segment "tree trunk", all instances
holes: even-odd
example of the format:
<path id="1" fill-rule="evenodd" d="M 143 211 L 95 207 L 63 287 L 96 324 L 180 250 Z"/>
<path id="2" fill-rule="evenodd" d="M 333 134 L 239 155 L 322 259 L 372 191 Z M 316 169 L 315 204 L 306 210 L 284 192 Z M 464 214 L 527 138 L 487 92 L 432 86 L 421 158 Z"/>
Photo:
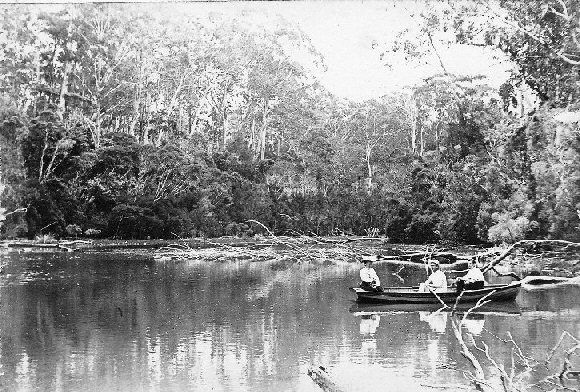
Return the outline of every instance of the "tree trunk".
<path id="1" fill-rule="evenodd" d="M 261 130 L 260 134 L 259 147 L 259 154 L 260 160 L 264 160 L 265 156 L 266 141 L 267 123 L 267 110 L 268 100 L 264 98 L 263 111 L 263 121 Z"/>
<path id="2" fill-rule="evenodd" d="M 368 145 L 366 147 L 366 151 L 365 156 L 367 168 L 367 174 L 368 174 L 366 182 L 367 182 L 367 191 L 370 195 L 372 187 L 372 185 L 373 169 L 371 163 L 372 146 Z"/>
<path id="3" fill-rule="evenodd" d="M 95 127 L 95 131 L 93 136 L 94 140 L 95 148 L 99 148 L 100 144 L 102 130 L 101 129 L 102 119 L 100 102 L 97 98 L 96 107 L 96 114 Z"/>
<path id="4" fill-rule="evenodd" d="M 69 75 L 72 69 L 72 64 L 70 61 L 66 61 L 64 65 L 63 74 L 63 78 L 60 90 L 58 107 L 57 108 L 57 114 L 62 118 L 64 114 L 66 107 L 66 101 L 65 96 L 68 91 L 68 83 Z"/>
<path id="5" fill-rule="evenodd" d="M 438 154 L 440 151 L 440 134 L 439 127 L 435 127 L 435 141 L 437 152 Z"/>
<path id="6" fill-rule="evenodd" d="M 188 129 L 187 135 L 192 135 L 192 123 L 193 125 L 192 116 L 192 104 L 188 105 L 188 121 L 187 125 Z"/>
<path id="7" fill-rule="evenodd" d="M 130 135 L 135 137 L 137 135 L 136 128 L 141 116 L 141 102 L 143 82 L 143 67 L 142 54 L 140 51 L 138 60 L 139 62 L 139 71 L 137 84 L 134 95 L 133 104 L 133 115 L 129 127 L 128 132 Z"/>
<path id="8" fill-rule="evenodd" d="M 424 135 L 423 127 L 421 127 L 420 132 L 420 151 L 419 155 L 422 156 L 424 155 L 425 148 Z"/>
<path id="9" fill-rule="evenodd" d="M 229 119 L 229 118 L 225 112 L 222 113 L 223 121 L 223 131 L 221 137 L 222 150 L 225 150 L 228 139 Z"/>
<path id="10" fill-rule="evenodd" d="M 406 115 L 408 120 L 411 125 L 411 129 L 410 133 L 411 139 L 411 150 L 413 155 L 417 154 L 417 124 L 418 110 L 416 101 L 413 97 L 409 97 L 409 99 L 405 101 L 404 105 Z"/>
<path id="11" fill-rule="evenodd" d="M 35 84 L 38 86 L 41 82 L 41 57 L 40 48 L 37 42 L 35 46 L 34 65 L 35 63 Z M 28 108 L 32 105 L 33 111 L 33 115 L 36 115 L 37 111 L 37 96 L 35 93 L 28 101 L 27 99 L 27 104 L 25 104 L 23 112 L 26 113 L 28 112 Z"/>
<path id="12" fill-rule="evenodd" d="M 416 126 L 413 125 L 411 129 L 411 144 L 412 152 L 413 154 L 417 154 L 417 143 Z"/>
<path id="13" fill-rule="evenodd" d="M 252 116 L 251 126 L 250 131 L 250 137 L 248 143 L 248 148 L 249 148 L 251 152 L 252 150 L 256 156 L 257 154 L 256 155 L 255 135 L 255 125 L 256 125 L 254 116 Z"/>
<path id="14" fill-rule="evenodd" d="M 102 87 L 100 81 L 101 62 L 97 59 L 97 65 L 95 65 L 95 94 L 94 98 L 95 102 L 95 116 L 96 114 L 95 123 L 95 127 L 93 135 L 93 140 L 96 148 L 100 147 L 102 117 L 100 101 Z"/>

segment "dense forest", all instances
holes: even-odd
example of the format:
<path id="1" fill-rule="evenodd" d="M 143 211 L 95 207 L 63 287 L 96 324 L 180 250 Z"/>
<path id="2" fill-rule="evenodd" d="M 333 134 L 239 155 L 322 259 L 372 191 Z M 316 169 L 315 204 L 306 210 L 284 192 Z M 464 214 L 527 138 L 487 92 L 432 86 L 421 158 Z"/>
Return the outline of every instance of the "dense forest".
<path id="1" fill-rule="evenodd" d="M 204 19 L 178 12 L 156 17 L 141 5 L 113 4 L 64 6 L 2 5 L 0 17 L 0 181 L 2 238 L 53 236 L 136 239 L 263 234 L 263 228 L 247 221 L 256 219 L 276 234 L 353 235 L 387 236 L 393 242 L 511 243 L 522 239 L 550 238 L 580 241 L 580 84 L 579 3 L 575 1 L 519 1 L 429 2 L 416 17 L 419 28 L 382 44 L 379 51 L 386 64 L 395 52 L 413 63 L 428 54 L 438 57 L 437 47 L 459 44 L 493 48 L 511 61 L 514 71 L 498 90 L 481 82 L 481 77 L 450 74 L 442 58 L 439 73 L 403 91 L 358 103 L 334 96 L 315 78 L 311 67 L 324 67 L 324 60 L 305 34 L 281 18 L 269 29 L 244 14 L 231 19 L 214 12 Z"/>

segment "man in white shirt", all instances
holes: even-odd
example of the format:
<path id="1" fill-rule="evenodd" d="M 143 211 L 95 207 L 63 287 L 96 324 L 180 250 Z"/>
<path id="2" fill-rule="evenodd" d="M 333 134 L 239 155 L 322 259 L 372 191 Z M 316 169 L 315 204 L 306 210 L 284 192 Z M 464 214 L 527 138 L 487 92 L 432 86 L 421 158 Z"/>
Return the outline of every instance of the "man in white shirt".
<path id="1" fill-rule="evenodd" d="M 432 273 L 425 282 L 420 284 L 419 288 L 419 292 L 429 292 L 433 291 L 438 292 L 445 291 L 447 288 L 447 279 L 444 273 L 440 270 L 440 266 L 438 260 L 430 260 L 430 266 Z"/>
<path id="2" fill-rule="evenodd" d="M 360 287 L 361 288 L 368 291 L 381 292 L 383 291 L 380 285 L 380 281 L 375 271 L 372 267 L 372 263 L 377 260 L 377 256 L 362 256 L 362 261 L 364 264 L 360 271 L 360 276 L 361 280 Z"/>
<path id="3" fill-rule="evenodd" d="M 462 277 L 458 277 L 456 280 L 457 291 L 460 292 L 464 290 L 474 290 L 483 289 L 485 285 L 485 280 L 484 276 L 482 272 L 478 267 L 476 260 L 471 259 L 468 265 L 469 269 L 466 275 Z"/>

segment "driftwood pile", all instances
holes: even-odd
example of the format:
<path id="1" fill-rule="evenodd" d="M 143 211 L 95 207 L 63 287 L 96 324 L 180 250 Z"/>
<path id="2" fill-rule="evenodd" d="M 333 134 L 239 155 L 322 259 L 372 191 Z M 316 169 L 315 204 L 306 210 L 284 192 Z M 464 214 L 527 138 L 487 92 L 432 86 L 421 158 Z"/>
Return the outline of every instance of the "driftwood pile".
<path id="1" fill-rule="evenodd" d="M 267 236 L 245 244 L 229 244 L 221 242 L 204 241 L 203 246 L 181 243 L 160 248 L 155 255 L 158 260 L 184 260 L 229 261 L 243 260 L 262 261 L 292 260 L 298 262 L 308 261 L 313 262 L 347 262 L 358 261 L 363 255 L 375 255 L 381 260 L 399 264 L 422 265 L 436 259 L 445 268 L 464 268 L 469 260 L 478 260 L 483 266 L 483 271 L 495 270 L 496 266 L 510 256 L 533 262 L 536 258 L 544 261 L 552 259 L 559 260 L 571 260 L 580 265 L 580 244 L 561 240 L 522 240 L 506 248 L 494 248 L 482 253 L 473 251 L 460 254 L 451 252 L 431 246 L 414 247 L 410 246 L 399 247 L 395 246 L 387 246 L 387 239 L 374 237 L 326 238 L 302 235 L 294 237 L 276 236 L 259 221 L 249 221 L 260 226 L 266 231 Z"/>
<path id="2" fill-rule="evenodd" d="M 238 261 L 242 260 L 265 261 L 292 260 L 298 262 L 323 262 L 327 261 L 350 262 L 363 255 L 370 255 L 369 248 L 361 246 L 353 241 L 346 243 L 327 242 L 326 240 L 309 237 L 268 237 L 264 242 L 256 242 L 242 246 L 209 241 L 205 241 L 203 246 L 193 246 L 189 244 L 176 244 L 160 248 L 156 253 L 155 257 L 160 260 L 199 260 L 220 262 L 225 261 Z"/>
<path id="3" fill-rule="evenodd" d="M 478 256 L 486 262 L 482 272 L 486 272 L 492 269 L 501 262 L 510 256 L 520 256 L 528 262 L 532 262 L 536 264 L 546 264 L 558 260 L 568 260 L 573 263 L 580 264 L 580 243 L 576 243 L 562 240 L 522 240 L 513 244 L 498 255 L 497 252 L 490 254 L 486 253 Z"/>

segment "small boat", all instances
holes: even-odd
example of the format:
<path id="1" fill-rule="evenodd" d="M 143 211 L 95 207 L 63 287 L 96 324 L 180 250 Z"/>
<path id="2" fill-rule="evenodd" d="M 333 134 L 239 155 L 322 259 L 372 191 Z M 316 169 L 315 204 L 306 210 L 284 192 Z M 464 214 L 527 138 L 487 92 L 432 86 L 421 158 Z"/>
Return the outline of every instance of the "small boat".
<path id="1" fill-rule="evenodd" d="M 445 304 L 455 303 L 460 295 L 455 289 L 448 289 L 444 291 L 434 293 L 428 292 L 426 293 L 418 291 L 418 287 L 391 287 L 385 288 L 383 292 L 372 292 L 353 286 L 350 290 L 357 293 L 357 302 L 396 304 L 410 303 L 423 304 L 440 304 L 442 300 Z M 497 301 L 510 301 L 515 300 L 521 286 L 521 282 L 517 281 L 508 284 L 491 284 L 486 286 L 482 289 L 474 290 L 464 290 L 459 301 L 461 303 L 475 303 L 482 298 L 486 296 L 486 300 Z"/>

